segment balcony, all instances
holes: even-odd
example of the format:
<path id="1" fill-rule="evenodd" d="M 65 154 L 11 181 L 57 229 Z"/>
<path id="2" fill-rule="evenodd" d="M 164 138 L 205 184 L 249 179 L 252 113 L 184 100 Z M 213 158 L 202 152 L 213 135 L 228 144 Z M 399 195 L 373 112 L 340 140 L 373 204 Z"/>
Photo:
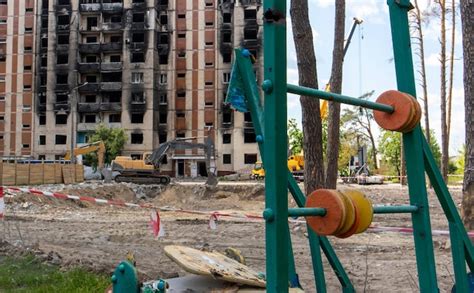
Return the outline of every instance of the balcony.
<path id="1" fill-rule="evenodd" d="M 146 1 L 142 2 L 136 3 L 132 3 L 132 8 L 135 10 L 145 9 L 147 6 L 148 5 L 144 2 Z"/>
<path id="2" fill-rule="evenodd" d="M 83 113 L 95 113 L 99 112 L 100 106 L 100 104 L 98 103 L 78 103 L 78 112 Z"/>
<path id="3" fill-rule="evenodd" d="M 122 82 L 102 82 L 100 85 L 100 90 L 103 91 L 120 91 L 122 88 Z"/>
<path id="4" fill-rule="evenodd" d="M 136 23 L 132 23 L 131 28 L 133 30 L 143 30 L 147 27 L 146 26 L 145 22 L 134 22 Z"/>
<path id="5" fill-rule="evenodd" d="M 102 72 L 107 71 L 109 72 L 120 71 L 122 70 L 122 62 L 103 62 L 105 63 L 101 63 L 100 67 Z"/>
<path id="6" fill-rule="evenodd" d="M 70 104 L 67 102 L 57 102 L 55 103 L 54 104 L 54 111 L 57 112 L 63 111 L 68 112 L 70 111 Z"/>
<path id="7" fill-rule="evenodd" d="M 57 51 L 68 52 L 69 50 L 69 44 L 58 44 L 56 45 L 56 49 Z M 47 47 L 46 50 L 47 52 Z"/>
<path id="8" fill-rule="evenodd" d="M 253 122 L 244 121 L 244 128 L 253 128 Z"/>
<path id="9" fill-rule="evenodd" d="M 80 4 L 80 6 L 79 8 L 81 12 L 86 13 L 96 13 L 100 11 L 101 9 L 101 4 L 99 3 L 91 3 L 89 4 Z"/>
<path id="10" fill-rule="evenodd" d="M 133 42 L 129 44 L 129 48 L 132 50 L 142 50 L 146 49 L 146 45 L 143 41 L 142 43 Z"/>
<path id="11" fill-rule="evenodd" d="M 82 131 L 91 132 L 96 130 L 97 124 L 95 123 L 78 123 L 77 127 L 77 131 Z"/>
<path id="12" fill-rule="evenodd" d="M 57 73 L 67 73 L 69 70 L 69 64 L 56 64 L 56 65 L 55 69 Z"/>
<path id="13" fill-rule="evenodd" d="M 161 55 L 168 55 L 170 50 L 170 48 L 168 44 L 158 44 L 157 46 L 158 54 Z"/>
<path id="14" fill-rule="evenodd" d="M 98 54 L 100 51 L 100 44 L 95 43 L 91 44 L 93 43 L 89 44 L 79 44 L 79 49 L 80 53 L 91 54 Z"/>
<path id="15" fill-rule="evenodd" d="M 85 73 L 98 72 L 100 67 L 100 64 L 98 63 L 78 63 L 78 67 L 77 67 L 79 72 L 81 73 Z"/>
<path id="16" fill-rule="evenodd" d="M 103 112 L 120 112 L 122 111 L 122 107 L 121 103 L 101 103 L 100 106 L 100 111 Z"/>
<path id="17" fill-rule="evenodd" d="M 55 91 L 58 92 L 69 92 L 69 84 L 56 84 Z"/>
<path id="18" fill-rule="evenodd" d="M 109 22 L 107 23 L 103 23 L 102 26 L 102 30 L 106 32 L 108 32 L 121 31 L 123 28 L 123 23 L 119 22 Z"/>
<path id="19" fill-rule="evenodd" d="M 146 103 L 145 101 L 139 102 L 135 101 L 131 101 L 129 106 L 130 110 L 130 112 L 135 113 L 145 113 L 146 111 Z"/>
<path id="20" fill-rule="evenodd" d="M 222 127 L 220 128 L 227 129 L 232 128 L 232 122 L 222 122 Z"/>
<path id="21" fill-rule="evenodd" d="M 255 40 L 244 39 L 243 42 L 243 47 L 248 48 L 255 48 L 259 46 L 259 41 L 255 39 Z"/>
<path id="22" fill-rule="evenodd" d="M 102 11 L 108 13 L 115 13 L 122 12 L 123 8 L 123 3 L 102 3 Z"/>
<path id="23" fill-rule="evenodd" d="M 57 25 L 56 27 L 58 31 L 68 31 L 70 28 L 70 24 L 64 24 L 62 25 Z"/>
<path id="24" fill-rule="evenodd" d="M 102 51 L 105 52 L 118 52 L 122 51 L 122 43 L 108 43 L 104 44 L 101 44 L 100 46 Z"/>
<path id="25" fill-rule="evenodd" d="M 88 84 L 81 85 L 78 87 L 78 91 L 81 93 L 93 93 L 98 92 L 99 88 L 99 84 L 97 83 L 86 83 Z"/>

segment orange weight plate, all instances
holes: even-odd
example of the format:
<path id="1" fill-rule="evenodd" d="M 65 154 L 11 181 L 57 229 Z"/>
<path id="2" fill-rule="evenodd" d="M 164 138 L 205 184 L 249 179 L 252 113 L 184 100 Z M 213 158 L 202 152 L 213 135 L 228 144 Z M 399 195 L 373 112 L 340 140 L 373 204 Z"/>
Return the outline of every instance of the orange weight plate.
<path id="1" fill-rule="evenodd" d="M 339 191 L 337 191 L 338 195 L 340 196 L 344 203 L 345 207 L 346 215 L 341 227 L 335 232 L 336 236 L 337 234 L 341 234 L 346 232 L 353 226 L 355 219 L 355 215 L 354 206 L 350 198 L 348 197 L 343 193 Z"/>
<path id="2" fill-rule="evenodd" d="M 360 212 L 354 202 L 354 221 L 353 223 L 348 230 L 344 233 L 342 233 L 336 234 L 336 237 L 341 238 L 347 238 L 355 234 L 360 226 L 361 222 L 361 217 Z"/>
<path id="3" fill-rule="evenodd" d="M 421 118 L 422 112 L 421 107 L 417 100 L 412 96 L 408 94 L 405 94 L 411 98 L 414 105 L 415 113 L 415 115 L 409 124 L 400 131 L 404 133 L 412 131 L 419 122 Z"/>
<path id="4" fill-rule="evenodd" d="M 357 229 L 355 233 L 358 234 L 366 231 L 372 222 L 373 218 L 373 209 L 371 201 L 361 192 L 353 189 L 350 189 L 342 191 L 353 201 L 355 208 L 358 209 L 360 217 L 360 222 Z"/>
<path id="5" fill-rule="evenodd" d="M 326 216 L 310 216 L 306 217 L 306 220 L 311 229 L 316 233 L 320 235 L 332 235 L 340 228 L 345 217 L 345 208 L 343 200 L 340 197 L 335 191 L 326 189 L 318 189 L 310 194 L 307 198 L 306 203 L 306 208 L 313 208 L 318 207 L 326 209 Z"/>
<path id="6" fill-rule="evenodd" d="M 383 93 L 377 98 L 376 102 L 392 106 L 394 109 L 394 113 L 387 113 L 379 111 L 374 111 L 374 118 L 379 126 L 387 130 L 396 131 L 400 131 L 405 126 L 409 123 L 412 116 L 413 107 L 412 106 L 411 99 L 403 93 L 398 91 L 390 90 Z"/>

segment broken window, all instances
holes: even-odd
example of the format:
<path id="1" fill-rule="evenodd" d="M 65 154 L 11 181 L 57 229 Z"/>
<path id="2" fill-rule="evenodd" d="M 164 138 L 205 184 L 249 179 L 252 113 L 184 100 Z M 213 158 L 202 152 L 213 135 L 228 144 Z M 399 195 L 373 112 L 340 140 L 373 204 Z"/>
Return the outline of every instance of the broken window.
<path id="1" fill-rule="evenodd" d="M 38 160 L 46 160 L 46 155 L 38 155 Z"/>
<path id="2" fill-rule="evenodd" d="M 55 144 L 58 145 L 65 145 L 67 140 L 67 136 L 65 135 L 56 135 L 55 138 Z"/>
<path id="3" fill-rule="evenodd" d="M 167 25 L 168 23 L 168 15 L 166 14 L 161 14 L 160 17 L 160 21 L 161 25 Z"/>
<path id="4" fill-rule="evenodd" d="M 140 52 L 136 53 L 132 53 L 131 60 L 132 63 L 141 63 L 145 62 L 145 56 L 143 52 Z"/>
<path id="5" fill-rule="evenodd" d="M 143 142 L 143 134 L 141 133 L 132 133 L 131 136 L 131 143 L 134 144 L 142 144 Z"/>
<path id="6" fill-rule="evenodd" d="M 109 123 L 120 123 L 121 121 L 121 114 L 110 114 L 109 117 Z"/>
<path id="7" fill-rule="evenodd" d="M 84 115 L 84 123 L 96 123 L 96 115 L 94 114 L 86 114 L 88 115 Z"/>
<path id="8" fill-rule="evenodd" d="M 230 31 L 223 31 L 222 34 L 222 40 L 224 43 L 228 43 L 232 42 L 232 35 Z"/>
<path id="9" fill-rule="evenodd" d="M 139 84 L 144 82 L 144 74 L 141 72 L 132 72 L 131 77 L 131 83 L 134 84 Z"/>
<path id="10" fill-rule="evenodd" d="M 47 48 L 48 46 L 48 39 L 47 37 L 43 37 L 41 40 L 41 47 L 43 48 Z"/>
<path id="11" fill-rule="evenodd" d="M 118 35 L 114 35 L 116 36 L 111 36 L 110 38 L 110 42 L 113 43 L 121 43 L 122 41 L 122 37 Z"/>
<path id="12" fill-rule="evenodd" d="M 212 27 L 214 24 L 214 22 L 210 21 L 206 21 L 205 24 L 206 27 Z"/>
<path id="13" fill-rule="evenodd" d="M 132 19 L 133 22 L 136 23 L 143 23 L 145 20 L 145 14 L 143 13 L 134 13 Z"/>
<path id="14" fill-rule="evenodd" d="M 46 136 L 44 135 L 40 135 L 39 138 L 39 145 L 46 145 Z"/>
<path id="15" fill-rule="evenodd" d="M 180 98 L 185 98 L 186 96 L 186 91 L 184 90 L 179 90 L 177 93 L 177 97 Z"/>
<path id="16" fill-rule="evenodd" d="M 89 36 L 87 37 L 86 38 L 86 43 L 90 44 L 93 43 L 97 43 L 97 36 Z"/>
<path id="17" fill-rule="evenodd" d="M 24 67 L 24 71 L 31 71 L 32 70 L 32 66 L 30 65 L 25 65 Z"/>
<path id="18" fill-rule="evenodd" d="M 23 86 L 24 90 L 31 90 L 31 85 L 26 84 Z"/>
<path id="19" fill-rule="evenodd" d="M 120 103 L 121 101 L 121 92 L 112 92 L 108 97 L 109 102 L 112 103 Z"/>
<path id="20" fill-rule="evenodd" d="M 46 125 L 46 115 L 39 115 L 39 125 Z"/>
<path id="21" fill-rule="evenodd" d="M 145 35 L 144 33 L 133 33 L 132 36 L 132 42 L 135 43 L 144 43 Z"/>
<path id="22" fill-rule="evenodd" d="M 159 55 L 159 62 L 161 65 L 165 65 L 168 64 L 168 55 Z"/>
<path id="23" fill-rule="evenodd" d="M 96 99 L 97 99 L 96 95 L 86 95 L 85 98 L 85 102 L 88 103 L 96 103 Z"/>
<path id="24" fill-rule="evenodd" d="M 68 15 L 59 15 L 57 18 L 57 25 L 69 25 L 70 23 L 70 16 Z"/>
<path id="25" fill-rule="evenodd" d="M 185 112 L 181 111 L 176 111 L 176 117 L 179 118 L 185 118 Z"/>
<path id="26" fill-rule="evenodd" d="M 223 83 L 226 84 L 230 82 L 230 76 L 231 76 L 230 72 L 224 72 L 223 75 Z"/>
<path id="27" fill-rule="evenodd" d="M 40 77 L 40 84 L 41 86 L 45 86 L 47 83 L 47 75 L 45 74 L 41 74 Z"/>
<path id="28" fill-rule="evenodd" d="M 186 56 L 186 51 L 184 50 L 180 50 L 182 51 L 178 52 L 178 57 L 181 58 L 185 58 Z"/>
<path id="29" fill-rule="evenodd" d="M 42 17 L 41 20 L 41 27 L 47 29 L 48 27 L 48 17 Z M 44 1 L 43 2 L 44 4 Z"/>
<path id="30" fill-rule="evenodd" d="M 67 124 L 67 119 L 68 115 L 64 114 L 56 114 L 56 125 L 62 125 Z"/>
<path id="31" fill-rule="evenodd" d="M 23 124 L 22 127 L 24 129 L 29 129 L 31 127 L 30 124 Z"/>
<path id="32" fill-rule="evenodd" d="M 66 94 L 57 94 L 56 97 L 56 102 L 59 103 L 64 103 L 68 101 L 68 95 Z"/>
<path id="33" fill-rule="evenodd" d="M 41 67 L 47 67 L 47 56 L 42 56 L 41 59 Z"/>
<path id="34" fill-rule="evenodd" d="M 160 34 L 159 40 L 159 44 L 168 44 L 169 42 L 169 38 L 168 34 Z"/>
<path id="35" fill-rule="evenodd" d="M 244 115 L 244 121 L 247 122 L 252 122 L 251 116 L 250 112 L 245 112 Z"/>
<path id="36" fill-rule="evenodd" d="M 230 144 L 231 142 L 231 134 L 225 133 L 222 135 L 223 143 L 224 144 Z"/>
<path id="37" fill-rule="evenodd" d="M 68 84 L 68 74 L 57 74 L 56 76 L 56 80 L 57 84 Z"/>
<path id="38" fill-rule="evenodd" d="M 182 19 L 186 18 L 186 14 L 184 13 L 180 13 L 182 14 L 178 14 L 177 17 L 180 19 Z"/>
<path id="39" fill-rule="evenodd" d="M 256 143 L 256 138 L 255 131 L 252 129 L 244 129 L 244 143 Z"/>
<path id="40" fill-rule="evenodd" d="M 42 8 L 44 9 L 48 9 L 49 5 L 49 0 L 43 0 L 42 3 Z"/>
<path id="41" fill-rule="evenodd" d="M 22 144 L 22 148 L 28 149 L 29 147 L 30 149 L 30 145 L 28 144 Z"/>
<path id="42" fill-rule="evenodd" d="M 57 44 L 60 45 L 65 45 L 69 44 L 69 35 L 65 34 L 60 34 L 62 35 L 57 35 Z M 46 44 L 45 48 L 47 45 L 47 38 L 46 40 Z"/>
<path id="43" fill-rule="evenodd" d="M 212 108 L 214 105 L 215 104 L 211 101 L 206 101 L 205 103 L 205 107 L 210 108 Z"/>
<path id="44" fill-rule="evenodd" d="M 223 164 L 231 164 L 231 154 L 223 154 Z"/>
<path id="45" fill-rule="evenodd" d="M 213 0 L 206 0 L 205 2 L 205 6 L 208 7 L 212 7 L 214 5 Z"/>
<path id="46" fill-rule="evenodd" d="M 68 64 L 68 54 L 58 54 L 57 57 L 57 64 Z"/>
<path id="47" fill-rule="evenodd" d="M 206 122 L 205 125 L 207 127 L 213 127 L 213 122 Z"/>
<path id="48" fill-rule="evenodd" d="M 205 44 L 205 46 L 209 46 L 207 47 L 212 46 L 215 44 L 211 41 L 206 41 Z"/>
<path id="49" fill-rule="evenodd" d="M 185 132 L 177 132 L 176 135 L 177 138 L 185 138 Z"/>
<path id="50" fill-rule="evenodd" d="M 205 84 L 206 87 L 210 87 L 213 86 L 213 82 L 211 81 L 206 81 Z"/>
<path id="51" fill-rule="evenodd" d="M 257 16 L 257 10 L 253 9 L 245 9 L 244 12 L 244 20 L 256 20 Z"/>
<path id="52" fill-rule="evenodd" d="M 178 39 L 179 38 L 183 39 L 186 38 L 186 33 L 185 32 L 182 32 L 178 33 L 177 37 L 178 35 Z"/>
<path id="53" fill-rule="evenodd" d="M 160 95 L 160 104 L 167 104 L 167 95 L 168 94 L 164 93 Z"/>
<path id="54" fill-rule="evenodd" d="M 232 14 L 230 13 L 224 13 L 223 16 L 223 23 L 231 23 L 232 19 Z"/>
<path id="55" fill-rule="evenodd" d="M 97 56 L 93 55 L 87 55 L 85 61 L 86 59 L 86 63 L 96 63 L 97 61 Z"/>
<path id="56" fill-rule="evenodd" d="M 160 81 L 159 79 L 160 84 L 165 85 L 163 84 L 167 84 L 167 75 L 165 74 L 160 74 Z"/>
<path id="57" fill-rule="evenodd" d="M 138 124 L 139 124 L 143 123 L 144 115 L 139 113 L 135 113 L 131 114 L 131 123 Z"/>
<path id="58" fill-rule="evenodd" d="M 244 29 L 244 39 L 251 40 L 256 40 L 257 38 L 257 29 Z"/>
<path id="59" fill-rule="evenodd" d="M 160 113 L 159 118 L 159 123 L 162 124 L 167 124 L 167 114 L 165 111 L 164 113 Z"/>
<path id="60" fill-rule="evenodd" d="M 186 77 L 186 73 L 184 72 L 179 72 L 181 73 L 177 73 L 177 78 L 185 78 Z"/>
<path id="61" fill-rule="evenodd" d="M 58 0 L 58 5 L 70 5 L 70 0 Z"/>
<path id="62" fill-rule="evenodd" d="M 110 22 L 113 23 L 121 23 L 122 21 L 122 17 L 119 15 L 115 15 L 110 17 Z"/>
<path id="63" fill-rule="evenodd" d="M 121 82 L 122 80 L 122 72 L 111 72 L 107 73 L 103 73 L 102 76 L 102 81 L 105 82 Z"/>
<path id="64" fill-rule="evenodd" d="M 145 101 L 144 96 L 144 92 L 136 92 L 132 93 L 132 102 L 137 103 L 143 103 Z"/>
<path id="65" fill-rule="evenodd" d="M 257 161 L 257 154 L 244 154 L 244 164 L 255 164 Z"/>
<path id="66" fill-rule="evenodd" d="M 121 62 L 121 55 L 111 55 L 110 58 L 110 62 L 114 63 L 115 62 Z"/>
<path id="67" fill-rule="evenodd" d="M 96 83 L 97 81 L 97 76 L 95 75 L 87 75 L 86 78 L 86 82 L 91 83 Z"/>
<path id="68" fill-rule="evenodd" d="M 87 17 L 87 30 L 89 30 L 89 31 L 93 29 L 96 29 L 98 25 L 98 21 L 97 17 Z"/>
<path id="69" fill-rule="evenodd" d="M 232 112 L 230 110 L 226 110 L 224 111 L 223 112 L 222 118 L 223 123 L 226 123 L 227 124 L 232 122 Z"/>
<path id="70" fill-rule="evenodd" d="M 167 140 L 167 134 L 166 132 L 164 133 L 160 133 L 159 136 L 159 142 L 160 144 L 166 142 Z"/>

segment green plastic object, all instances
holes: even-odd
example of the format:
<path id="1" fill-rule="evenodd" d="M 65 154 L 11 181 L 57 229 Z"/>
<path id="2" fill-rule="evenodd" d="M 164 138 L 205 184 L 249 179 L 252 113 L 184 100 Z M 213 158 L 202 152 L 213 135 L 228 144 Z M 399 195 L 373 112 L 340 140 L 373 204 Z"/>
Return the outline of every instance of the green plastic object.
<path id="1" fill-rule="evenodd" d="M 116 268 L 111 278 L 112 283 L 113 287 L 113 293 L 131 293 L 140 292 L 139 284 L 136 269 L 131 263 L 127 261 L 122 261 Z"/>

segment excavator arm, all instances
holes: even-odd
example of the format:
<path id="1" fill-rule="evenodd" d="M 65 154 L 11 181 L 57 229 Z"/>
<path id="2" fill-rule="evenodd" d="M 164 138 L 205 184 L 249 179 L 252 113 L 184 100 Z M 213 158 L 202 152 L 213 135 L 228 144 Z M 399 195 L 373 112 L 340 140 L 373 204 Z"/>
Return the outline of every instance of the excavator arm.
<path id="1" fill-rule="evenodd" d="M 197 149 L 203 149 L 205 153 L 206 157 L 206 166 L 208 177 L 206 184 L 214 187 L 217 183 L 214 172 L 211 171 L 210 166 L 211 157 L 213 156 L 214 152 L 214 145 L 212 140 L 207 136 L 204 143 L 193 143 L 188 140 L 194 140 L 195 138 L 176 139 L 171 141 L 160 144 L 160 146 L 152 152 L 152 153 L 147 159 L 147 163 L 150 163 L 154 165 L 156 169 L 159 169 L 163 159 L 169 152 L 174 150 Z"/>
<path id="2" fill-rule="evenodd" d="M 98 166 L 100 170 L 104 167 L 105 147 L 104 143 L 102 141 L 98 141 L 78 148 L 75 148 L 73 152 L 73 156 L 83 155 L 86 154 L 97 151 L 98 161 Z M 71 158 L 71 154 L 69 150 L 64 157 L 64 160 L 70 160 Z"/>

